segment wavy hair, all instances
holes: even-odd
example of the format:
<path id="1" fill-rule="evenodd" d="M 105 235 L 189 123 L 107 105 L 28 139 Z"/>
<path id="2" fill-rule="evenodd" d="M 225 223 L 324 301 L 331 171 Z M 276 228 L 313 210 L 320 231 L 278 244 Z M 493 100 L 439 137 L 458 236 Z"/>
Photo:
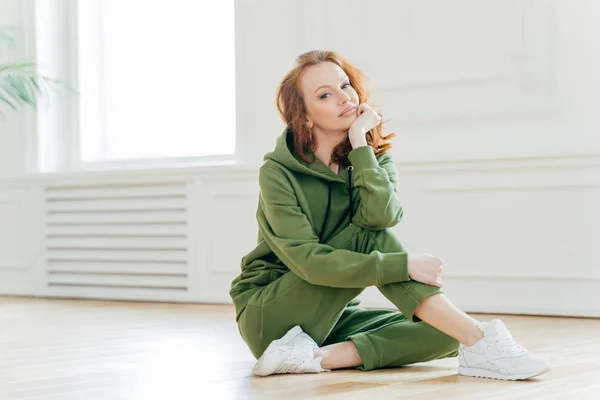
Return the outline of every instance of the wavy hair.
<path id="1" fill-rule="evenodd" d="M 335 51 L 312 50 L 298 56 L 295 61 L 295 65 L 285 76 L 277 87 L 276 98 L 276 105 L 281 117 L 293 135 L 294 150 L 306 163 L 311 163 L 307 154 L 315 151 L 317 147 L 317 140 L 310 132 L 306 124 L 306 106 L 299 86 L 299 82 L 305 70 L 310 67 L 325 62 L 331 62 L 337 64 L 347 74 L 351 85 L 358 94 L 359 104 L 365 102 L 374 108 L 368 101 L 368 95 L 365 85 L 366 78 L 364 74 Z M 392 147 L 388 140 L 394 137 L 394 133 L 384 135 L 383 122 L 366 134 L 368 145 L 372 147 L 377 156 L 386 152 Z M 349 166 L 348 154 L 353 149 L 348 138 L 332 150 L 332 161 L 344 167 Z M 381 118 L 381 113 L 376 110 Z"/>

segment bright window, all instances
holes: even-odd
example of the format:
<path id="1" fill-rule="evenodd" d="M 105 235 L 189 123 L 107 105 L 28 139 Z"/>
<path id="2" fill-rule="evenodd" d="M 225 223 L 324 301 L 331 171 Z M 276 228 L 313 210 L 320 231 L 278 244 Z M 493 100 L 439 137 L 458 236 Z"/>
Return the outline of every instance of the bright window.
<path id="1" fill-rule="evenodd" d="M 85 162 L 144 159 L 155 159 L 231 155 L 235 153 L 235 115 L 234 8 L 233 0 L 205 1 L 175 0 L 167 1 L 117 0 L 80 0 L 78 4 L 78 63 L 79 121 L 81 160 Z"/>

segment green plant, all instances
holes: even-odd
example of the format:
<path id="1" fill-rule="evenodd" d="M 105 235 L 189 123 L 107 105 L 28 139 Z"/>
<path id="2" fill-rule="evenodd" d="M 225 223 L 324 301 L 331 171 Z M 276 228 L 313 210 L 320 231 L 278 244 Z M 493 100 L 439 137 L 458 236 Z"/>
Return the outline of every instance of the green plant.
<path id="1" fill-rule="evenodd" d="M 15 110 L 19 107 L 25 105 L 36 107 L 39 99 L 47 86 L 57 82 L 52 79 L 39 73 L 37 62 L 16 62 L 7 64 L 0 64 L 0 105 L 7 106 Z M 16 43 L 13 37 L 7 33 L 10 28 L 0 29 L 0 44 L 2 43 L 14 49 Z M 0 108 L 0 115 L 3 114 Z"/>

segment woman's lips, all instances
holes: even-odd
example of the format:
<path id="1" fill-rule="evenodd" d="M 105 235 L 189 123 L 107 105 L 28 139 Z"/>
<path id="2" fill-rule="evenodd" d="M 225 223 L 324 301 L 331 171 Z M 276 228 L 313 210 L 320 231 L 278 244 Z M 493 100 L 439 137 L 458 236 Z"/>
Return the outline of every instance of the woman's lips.
<path id="1" fill-rule="evenodd" d="M 354 106 L 347 109 L 338 116 L 343 117 L 344 117 L 349 115 L 356 110 L 356 107 Z"/>

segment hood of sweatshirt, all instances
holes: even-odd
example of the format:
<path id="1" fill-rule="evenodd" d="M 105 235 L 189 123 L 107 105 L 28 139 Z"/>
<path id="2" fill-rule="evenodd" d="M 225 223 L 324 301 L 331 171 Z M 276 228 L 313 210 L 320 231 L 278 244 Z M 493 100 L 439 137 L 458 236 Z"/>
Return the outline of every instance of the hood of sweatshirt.
<path id="1" fill-rule="evenodd" d="M 263 161 L 271 160 L 283 165 L 288 169 L 299 173 L 313 176 L 327 181 L 329 186 L 325 218 L 325 222 L 321 227 L 319 237 L 322 237 L 327 222 L 331 207 L 332 197 L 332 184 L 336 182 L 346 183 L 348 189 L 348 195 L 347 200 L 349 215 L 352 216 L 354 212 L 353 195 L 353 183 L 352 174 L 353 166 L 348 166 L 346 175 L 346 171 L 342 171 L 341 175 L 335 174 L 332 170 L 316 157 L 314 153 L 309 153 L 308 158 L 314 163 L 307 163 L 298 156 L 293 149 L 293 135 L 292 131 L 286 128 L 282 134 L 278 139 L 274 151 L 266 154 Z M 347 181 L 343 178 L 347 175 Z"/>
<path id="2" fill-rule="evenodd" d="M 308 163 L 301 159 L 294 151 L 293 139 L 293 135 L 292 131 L 286 128 L 277 140 L 275 149 L 264 156 L 264 161 L 272 160 L 284 166 L 288 169 L 296 172 L 317 177 L 328 181 L 337 182 L 345 182 L 342 176 L 336 174 L 312 153 L 308 153 L 308 157 L 313 163 Z"/>

